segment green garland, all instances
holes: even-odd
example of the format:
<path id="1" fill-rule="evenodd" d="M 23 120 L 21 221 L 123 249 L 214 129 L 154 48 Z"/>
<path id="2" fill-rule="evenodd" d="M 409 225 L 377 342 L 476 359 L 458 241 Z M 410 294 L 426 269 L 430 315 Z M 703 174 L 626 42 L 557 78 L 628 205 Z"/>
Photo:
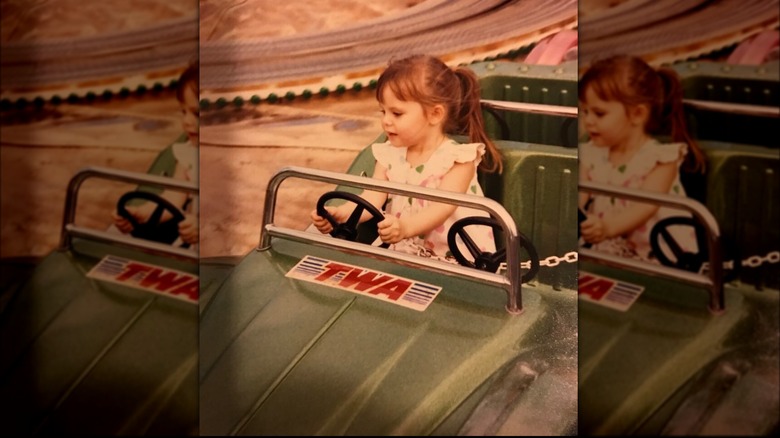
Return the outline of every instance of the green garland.
<path id="1" fill-rule="evenodd" d="M 178 79 L 172 79 L 167 86 L 159 82 L 155 82 L 150 89 L 145 84 L 140 84 L 133 90 L 123 86 L 118 92 L 107 89 L 99 94 L 89 91 L 82 95 L 72 93 L 65 97 L 56 94 L 47 99 L 41 96 L 37 96 L 31 101 L 23 97 L 13 101 L 7 98 L 0 100 L 0 111 L 19 110 L 24 110 L 32 105 L 35 109 L 42 109 L 47 103 L 53 106 L 57 106 L 65 102 L 70 104 L 91 103 L 98 101 L 106 102 L 116 99 L 125 99 L 131 96 L 142 97 L 148 93 L 157 94 L 162 92 L 166 89 L 175 90 L 178 86 Z M 305 89 L 299 95 L 292 91 L 288 91 L 281 97 L 275 93 L 269 94 L 264 100 L 258 95 L 252 95 L 247 102 L 242 96 L 237 96 L 232 99 L 232 106 L 239 109 L 248 103 L 256 106 L 264 102 L 272 104 L 284 101 L 290 102 L 300 97 L 306 100 L 310 99 L 316 94 L 313 90 Z M 377 79 L 371 79 L 366 86 L 360 82 L 355 82 L 350 86 L 338 84 L 333 91 L 326 87 L 320 88 L 316 93 L 322 98 L 329 96 L 332 92 L 338 95 L 344 95 L 349 89 L 354 93 L 359 93 L 365 89 L 374 90 L 377 85 Z M 212 102 L 208 99 L 201 99 L 199 105 L 202 110 L 217 109 L 222 109 L 228 106 L 228 100 L 221 97 Z M 532 45 L 473 62 L 485 62 L 508 58 L 513 58 L 534 45 Z M 461 64 L 462 67 L 469 64 Z"/>
<path id="2" fill-rule="evenodd" d="M 133 95 L 140 98 L 150 92 L 157 95 L 167 89 L 174 91 L 178 88 L 178 79 L 172 79 L 167 86 L 160 82 L 156 82 L 152 85 L 151 90 L 144 84 L 140 84 L 133 90 L 127 87 L 123 87 L 117 92 L 107 89 L 98 94 L 90 90 L 82 95 L 71 93 L 65 97 L 56 94 L 47 99 L 41 96 L 37 96 L 31 101 L 23 97 L 19 98 L 14 101 L 7 98 L 0 100 L 0 111 L 19 110 L 24 110 L 31 105 L 36 109 L 42 109 L 47 103 L 53 106 L 57 106 L 65 102 L 70 104 L 91 103 L 98 101 L 106 102 L 116 99 L 125 99 Z"/>
<path id="3" fill-rule="evenodd" d="M 289 102 L 293 101 L 299 96 L 306 100 L 311 99 L 315 93 L 312 89 L 304 89 L 299 95 L 292 91 L 288 91 L 281 97 L 275 93 L 270 93 L 264 100 L 258 95 L 252 95 L 248 102 L 256 106 L 261 103 L 276 104 L 284 101 Z M 354 93 L 359 93 L 365 89 L 374 90 L 377 85 L 377 79 L 371 79 L 366 86 L 360 82 L 355 82 L 349 87 L 344 84 L 337 85 L 334 90 L 324 86 L 317 91 L 320 98 L 326 98 L 332 93 L 339 95 L 344 95 L 349 89 Z M 494 57 L 487 57 L 483 59 L 474 61 L 472 63 L 496 61 L 496 60 L 514 58 L 521 54 L 529 51 L 534 44 L 500 54 Z M 214 102 L 205 98 L 200 100 L 200 107 L 202 110 L 221 109 L 227 107 L 227 100 L 224 98 L 219 98 Z M 234 108 L 242 108 L 247 102 L 242 97 L 238 96 L 232 100 Z M 467 66 L 471 64 L 464 63 L 459 66 Z"/>

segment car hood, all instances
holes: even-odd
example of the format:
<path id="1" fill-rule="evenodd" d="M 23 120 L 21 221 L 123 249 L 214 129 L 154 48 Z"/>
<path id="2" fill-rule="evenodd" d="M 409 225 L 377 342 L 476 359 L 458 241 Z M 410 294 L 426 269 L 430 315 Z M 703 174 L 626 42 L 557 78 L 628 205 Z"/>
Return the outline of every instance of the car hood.
<path id="1" fill-rule="evenodd" d="M 222 283 L 201 318 L 201 432 L 206 434 L 383 435 L 431 434 L 468 403 L 473 407 L 478 400 L 469 397 L 486 389 L 486 382 L 512 359 L 545 343 L 550 314 L 539 294 L 529 287 L 523 290 L 524 314 L 513 317 L 505 309 L 506 296 L 496 288 L 450 277 L 402 268 L 390 263 L 351 257 L 321 248 L 311 249 L 289 242 L 276 241 L 273 250 L 250 253 Z M 321 257 L 442 286 L 442 292 L 425 311 L 420 312 L 350 292 L 284 277 L 303 255 L 314 253 Z"/>
<path id="2" fill-rule="evenodd" d="M 107 253 L 192 273 L 196 272 L 197 264 L 177 262 L 83 242 L 75 244 L 88 252 L 55 251 L 43 259 L 3 313 L 0 325 L 0 396 L 3 401 L 0 423 L 3 432 L 11 435 L 39 433 L 62 434 L 197 434 L 197 305 L 121 285 L 85 277 L 86 273 Z"/>
<path id="3" fill-rule="evenodd" d="M 706 291 L 669 280 L 638 275 L 580 261 L 581 276 L 586 272 L 644 287 L 643 293 L 627 311 L 619 311 L 581 299 L 579 309 L 579 354 L 580 374 L 579 378 L 580 434 L 659 434 L 676 408 L 675 404 L 668 405 L 669 410 L 662 413 L 661 408 L 674 396 L 679 398 L 674 402 L 678 406 L 690 391 L 690 384 L 710 369 L 726 355 L 741 351 L 755 355 L 754 344 L 768 340 L 757 338 L 750 319 L 770 321 L 777 319 L 777 310 L 771 310 L 775 315 L 767 319 L 759 317 L 760 310 L 733 289 L 726 289 L 726 311 L 716 315 L 707 310 L 708 297 Z M 776 359 L 777 334 L 768 342 L 775 345 L 773 354 Z M 642 427 L 657 428 L 648 431 Z M 776 332 L 777 323 L 771 324 Z M 655 424 L 650 425 L 653 415 Z M 775 296 L 774 307 L 778 304 Z"/>

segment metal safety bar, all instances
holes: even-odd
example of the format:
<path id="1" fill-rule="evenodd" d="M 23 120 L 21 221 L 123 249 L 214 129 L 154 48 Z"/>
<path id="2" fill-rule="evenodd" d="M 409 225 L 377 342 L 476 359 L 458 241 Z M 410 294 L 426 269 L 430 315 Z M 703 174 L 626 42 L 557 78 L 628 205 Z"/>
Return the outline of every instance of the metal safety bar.
<path id="1" fill-rule="evenodd" d="M 684 99 L 683 102 L 688 106 L 698 109 L 737 114 L 765 117 L 780 117 L 780 108 L 776 107 L 760 105 L 754 105 L 737 103 L 713 101 L 690 99 Z"/>
<path id="2" fill-rule="evenodd" d="M 712 101 L 693 99 L 684 99 L 684 104 L 691 107 L 699 109 L 755 116 L 768 117 L 780 117 L 780 108 L 769 106 L 726 102 Z M 574 107 L 554 105 L 482 99 L 481 104 L 485 107 L 497 110 L 560 116 L 572 118 L 578 118 L 578 108 Z"/>
<path id="3" fill-rule="evenodd" d="M 504 288 L 507 294 L 507 310 L 514 315 L 522 313 L 520 262 L 520 239 L 513 219 L 501 205 L 492 199 L 466 194 L 444 191 L 364 177 L 301 167 L 287 167 L 278 171 L 270 180 L 266 192 L 263 220 L 258 251 L 270 249 L 272 236 L 284 236 L 300 241 L 311 242 L 320 246 L 337 247 L 349 252 L 381 259 L 388 259 L 432 271 L 456 275 L 470 279 L 477 279 L 493 283 Z M 486 211 L 498 221 L 504 233 L 508 268 L 505 276 L 473 269 L 453 264 L 356 243 L 310 233 L 280 228 L 274 225 L 275 208 L 278 189 L 282 182 L 290 177 L 335 184 L 344 184 L 360 188 L 410 196 L 416 198 L 468 207 Z"/>
<path id="4" fill-rule="evenodd" d="M 663 206 L 680 208 L 692 213 L 703 226 L 706 231 L 709 247 L 709 261 L 711 268 L 709 272 L 709 278 L 700 274 L 688 272 L 673 268 L 607 254 L 587 248 L 578 248 L 579 256 L 598 261 L 610 266 L 620 268 L 627 268 L 633 271 L 653 275 L 658 275 L 677 280 L 693 285 L 706 287 L 709 291 L 709 308 L 712 313 L 719 314 L 725 310 L 725 305 L 722 274 L 723 268 L 719 225 L 708 209 L 699 202 L 689 198 L 661 193 L 648 192 L 593 182 L 579 182 L 579 190 L 590 193 L 613 196 L 638 201 L 648 201 Z"/>
<path id="5" fill-rule="evenodd" d="M 60 243 L 60 249 L 70 249 L 73 235 L 87 237 L 108 242 L 115 243 L 153 253 L 170 255 L 192 259 L 199 259 L 196 252 L 145 240 L 128 238 L 127 236 L 92 230 L 74 225 L 79 190 L 84 181 L 90 178 L 98 178 L 136 184 L 151 184 L 167 189 L 172 189 L 193 194 L 197 194 L 199 190 L 197 185 L 184 181 L 162 176 L 143 174 L 116 169 L 93 166 L 82 169 L 73 176 L 68 185 L 63 218 Z"/>
<path id="6" fill-rule="evenodd" d="M 497 100 L 481 99 L 481 105 L 492 109 L 501 110 L 548 115 L 560 116 L 574 118 L 578 118 L 578 107 L 542 104 L 537 104 L 521 102 L 503 101 Z"/>

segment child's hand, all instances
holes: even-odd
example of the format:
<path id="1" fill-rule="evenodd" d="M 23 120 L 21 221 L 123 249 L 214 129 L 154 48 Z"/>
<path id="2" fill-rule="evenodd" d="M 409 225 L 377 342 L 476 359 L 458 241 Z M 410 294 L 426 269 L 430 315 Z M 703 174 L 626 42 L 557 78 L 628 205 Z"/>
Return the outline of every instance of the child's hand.
<path id="1" fill-rule="evenodd" d="M 581 224 L 581 235 L 586 242 L 593 244 L 599 243 L 609 237 L 607 227 L 603 220 L 597 217 L 589 216 Z"/>
<path id="2" fill-rule="evenodd" d="M 130 215 L 140 224 L 147 222 L 149 218 L 154 210 L 154 206 L 148 203 L 138 206 L 126 206 L 125 208 Z M 115 211 L 113 215 L 115 223 L 118 229 L 124 233 L 132 232 L 134 227 L 129 221 L 121 216 Z"/>
<path id="3" fill-rule="evenodd" d="M 321 233 L 326 234 L 331 232 L 333 228 L 329 221 L 323 217 L 319 216 L 315 208 L 311 213 L 311 218 L 314 225 Z M 351 212 L 344 208 L 344 205 L 337 207 L 325 206 L 325 208 L 331 216 L 335 219 L 337 223 L 343 223 L 347 221 Z"/>
<path id="4" fill-rule="evenodd" d="M 386 215 L 384 220 L 377 224 L 379 236 L 383 242 L 392 244 L 397 243 L 406 238 L 405 228 L 402 221 L 397 217 L 390 215 Z"/>
<path id="5" fill-rule="evenodd" d="M 191 214 L 185 214 L 185 219 L 179 223 L 178 228 L 179 234 L 182 240 L 187 243 L 192 244 L 197 244 L 199 240 L 199 229 L 197 217 Z"/>
<path id="6" fill-rule="evenodd" d="M 112 212 L 112 217 L 114 221 L 114 225 L 123 233 L 127 234 L 133 231 L 133 225 L 126 219 L 118 214 L 116 210 Z M 127 212 L 130 212 L 129 208 Z M 132 216 L 132 211 L 131 214 Z"/>

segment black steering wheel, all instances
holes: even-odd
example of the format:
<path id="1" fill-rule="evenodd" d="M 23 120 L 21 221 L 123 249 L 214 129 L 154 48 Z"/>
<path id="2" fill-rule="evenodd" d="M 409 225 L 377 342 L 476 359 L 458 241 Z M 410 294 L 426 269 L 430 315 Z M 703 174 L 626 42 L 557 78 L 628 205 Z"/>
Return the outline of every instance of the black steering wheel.
<path id="1" fill-rule="evenodd" d="M 316 206 L 316 210 L 318 215 L 326 219 L 334 229 L 329 234 L 333 237 L 350 241 L 357 241 L 358 237 L 358 229 L 359 221 L 365 209 L 377 220 L 380 221 L 384 220 L 384 214 L 373 205 L 360 196 L 352 193 L 341 191 L 331 191 L 323 194 L 318 200 Z M 346 222 L 340 224 L 336 220 L 325 208 L 325 203 L 332 199 L 343 199 L 353 202 L 357 205 L 350 215 Z M 389 243 L 383 243 L 378 247 L 385 248 L 389 248 Z"/>
<path id="2" fill-rule="evenodd" d="M 453 223 L 448 233 L 448 245 L 451 253 L 461 265 L 489 272 L 496 272 L 502 262 L 506 262 L 506 249 L 502 248 L 493 253 L 481 251 L 464 228 L 470 225 L 480 225 L 492 227 L 495 235 L 502 230 L 497 220 L 491 217 L 474 216 L 463 218 Z M 521 282 L 526 283 L 536 276 L 540 267 L 540 262 L 538 254 L 534 246 L 524 234 L 518 233 L 521 247 L 526 249 L 531 260 L 531 266 L 529 271 L 521 275 Z M 465 258 L 456 242 L 456 236 L 459 236 L 474 259 L 473 263 Z"/>
<path id="3" fill-rule="evenodd" d="M 130 234 L 134 237 L 164 243 L 171 244 L 179 238 L 178 224 L 185 219 L 184 215 L 181 210 L 164 198 L 154 193 L 143 191 L 131 191 L 121 196 L 117 203 L 117 213 L 132 224 L 133 230 Z M 157 204 L 157 208 L 153 212 L 147 222 L 143 223 L 139 223 L 128 211 L 125 206 L 127 202 L 133 199 L 143 199 Z M 173 218 L 165 222 L 161 222 L 162 213 L 167 210 L 172 214 Z M 182 247 L 188 247 L 189 243 L 183 243 Z"/>
<path id="4" fill-rule="evenodd" d="M 593 201 L 593 198 L 589 198 L 584 207 L 578 209 L 578 240 L 582 234 L 581 229 L 582 223 L 588 218 L 585 212 Z M 592 244 L 588 242 L 584 242 L 582 246 L 585 248 L 591 248 Z"/>
<path id="5" fill-rule="evenodd" d="M 663 219 L 657 222 L 653 227 L 649 235 L 649 239 L 653 254 L 658 259 L 661 264 L 698 273 L 704 262 L 708 260 L 706 232 L 700 223 L 690 217 L 676 216 Z M 698 252 L 694 253 L 683 250 L 668 228 L 674 225 L 679 225 L 690 226 L 695 230 Z M 660 245 L 661 239 L 665 242 L 677 261 L 672 261 L 663 250 Z"/>
<path id="6" fill-rule="evenodd" d="M 582 234 L 581 230 L 581 226 L 582 222 L 586 220 L 588 216 L 584 213 L 582 209 L 578 209 L 578 240 Z M 592 243 L 586 242 L 582 243 L 582 247 L 586 248 L 590 248 L 592 247 Z"/>

